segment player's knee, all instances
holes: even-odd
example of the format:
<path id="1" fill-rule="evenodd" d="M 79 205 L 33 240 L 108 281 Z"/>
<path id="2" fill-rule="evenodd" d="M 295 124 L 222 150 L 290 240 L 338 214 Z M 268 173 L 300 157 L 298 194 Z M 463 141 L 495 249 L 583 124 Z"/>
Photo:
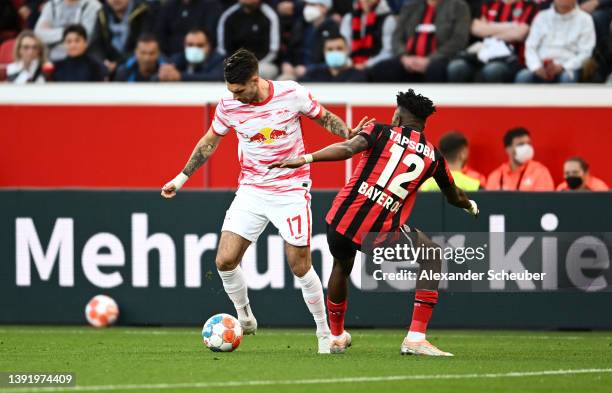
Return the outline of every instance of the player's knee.
<path id="1" fill-rule="evenodd" d="M 347 277 L 351 274 L 352 269 L 353 265 L 353 259 L 348 259 L 342 260 L 334 258 L 333 269 L 339 272 L 343 275 Z"/>
<path id="2" fill-rule="evenodd" d="M 303 277 L 310 270 L 311 266 L 308 260 L 306 258 L 296 263 L 292 264 L 291 269 L 293 274 L 298 277 Z"/>
<path id="3" fill-rule="evenodd" d="M 217 255 L 215 262 L 218 270 L 221 271 L 227 271 L 235 269 L 238 265 L 240 261 L 235 258 L 225 255 Z"/>

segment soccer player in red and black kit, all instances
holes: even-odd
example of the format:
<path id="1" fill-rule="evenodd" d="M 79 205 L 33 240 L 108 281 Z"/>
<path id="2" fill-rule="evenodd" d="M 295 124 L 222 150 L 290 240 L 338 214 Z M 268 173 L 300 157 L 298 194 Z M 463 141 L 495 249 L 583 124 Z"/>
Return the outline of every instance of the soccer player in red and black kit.
<path id="1" fill-rule="evenodd" d="M 356 251 L 362 249 L 364 238 L 368 233 L 400 234 L 409 232 L 410 228 L 405 223 L 409 217 L 419 186 L 430 177 L 434 178 L 450 204 L 462 208 L 472 215 L 477 217 L 478 211 L 476 203 L 468 199 L 464 192 L 455 185 L 450 171 L 443 157 L 426 138 L 423 132 L 426 120 L 436 110 L 433 101 L 411 90 L 397 95 L 397 106 L 391 125 L 373 124 L 366 127 L 353 138 L 347 141 L 331 145 L 312 154 L 271 164 L 270 167 L 297 168 L 310 162 L 347 160 L 360 152 L 364 153 L 350 180 L 337 195 L 326 217 L 328 225 L 327 240 L 334 259 L 334 264 L 328 287 L 328 305 L 330 324 L 333 337 L 331 347 L 332 353 L 344 353 L 351 343 L 351 337 L 344 329 L 344 319 L 347 307 L 348 279 L 353 266 Z M 401 346 L 401 354 L 452 356 L 452 354 L 441 351 L 426 340 L 426 328 L 438 299 L 438 280 L 418 279 L 417 283 L 412 321 L 408 333 Z M 420 271 L 427 270 L 435 273 L 441 271 L 441 259 L 419 260 Z M 437 247 L 424 233 L 417 230 L 412 234 L 419 243 L 429 247 Z"/>

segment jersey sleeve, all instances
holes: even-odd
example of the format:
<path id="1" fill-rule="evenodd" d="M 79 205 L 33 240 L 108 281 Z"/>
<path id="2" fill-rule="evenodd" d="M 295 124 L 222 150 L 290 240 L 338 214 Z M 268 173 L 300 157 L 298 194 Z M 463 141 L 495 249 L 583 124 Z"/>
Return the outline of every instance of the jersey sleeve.
<path id="1" fill-rule="evenodd" d="M 297 86 L 295 94 L 296 103 L 298 108 L 298 111 L 304 115 L 312 119 L 317 119 L 321 117 L 322 113 L 322 108 L 318 101 L 313 98 L 311 94 L 307 89 L 300 85 L 296 84 Z"/>
<path id="2" fill-rule="evenodd" d="M 362 129 L 358 134 L 359 135 L 360 135 L 366 139 L 368 143 L 368 149 L 370 149 L 374 146 L 376 139 L 376 135 L 378 131 L 376 128 L 377 124 L 373 123 L 369 124 L 363 128 Z"/>
<path id="3" fill-rule="evenodd" d="M 444 158 L 436 148 L 435 153 L 437 162 L 436 167 L 433 174 L 434 179 L 440 188 L 440 189 L 444 189 L 452 186 L 455 182 L 447 163 Z"/>
<path id="4" fill-rule="evenodd" d="M 214 133 L 221 136 L 225 136 L 230 130 L 232 128 L 229 123 L 229 117 L 225 111 L 223 107 L 222 100 L 216 107 L 214 117 L 211 125 Z"/>

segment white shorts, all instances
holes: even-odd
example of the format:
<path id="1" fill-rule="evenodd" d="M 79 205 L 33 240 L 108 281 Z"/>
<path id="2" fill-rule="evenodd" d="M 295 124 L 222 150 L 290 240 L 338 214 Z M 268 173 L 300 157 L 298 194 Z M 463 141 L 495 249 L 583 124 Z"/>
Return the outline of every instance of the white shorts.
<path id="1" fill-rule="evenodd" d="M 311 232 L 311 209 L 309 187 L 298 187 L 294 190 L 280 193 L 272 193 L 248 186 L 240 186 L 232 203 L 225 216 L 222 231 L 229 231 L 255 243 L 270 221 L 277 228 L 281 237 L 288 243 L 295 246 L 310 246 Z"/>

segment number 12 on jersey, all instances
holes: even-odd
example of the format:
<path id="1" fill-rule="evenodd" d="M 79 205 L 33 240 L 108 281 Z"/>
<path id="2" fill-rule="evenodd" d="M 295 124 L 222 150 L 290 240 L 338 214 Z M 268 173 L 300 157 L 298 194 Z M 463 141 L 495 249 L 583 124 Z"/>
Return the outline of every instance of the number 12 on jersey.
<path id="1" fill-rule="evenodd" d="M 403 164 L 407 166 L 408 170 L 395 176 L 387 187 L 387 185 L 391 177 L 396 170 L 405 151 L 405 148 L 397 144 L 393 144 L 390 149 L 391 155 L 376 184 L 381 187 L 387 189 L 401 199 L 405 199 L 408 194 L 408 190 L 401 185 L 419 178 L 425 166 L 424 160 L 419 156 L 413 153 L 406 155 L 402 161 Z"/>

